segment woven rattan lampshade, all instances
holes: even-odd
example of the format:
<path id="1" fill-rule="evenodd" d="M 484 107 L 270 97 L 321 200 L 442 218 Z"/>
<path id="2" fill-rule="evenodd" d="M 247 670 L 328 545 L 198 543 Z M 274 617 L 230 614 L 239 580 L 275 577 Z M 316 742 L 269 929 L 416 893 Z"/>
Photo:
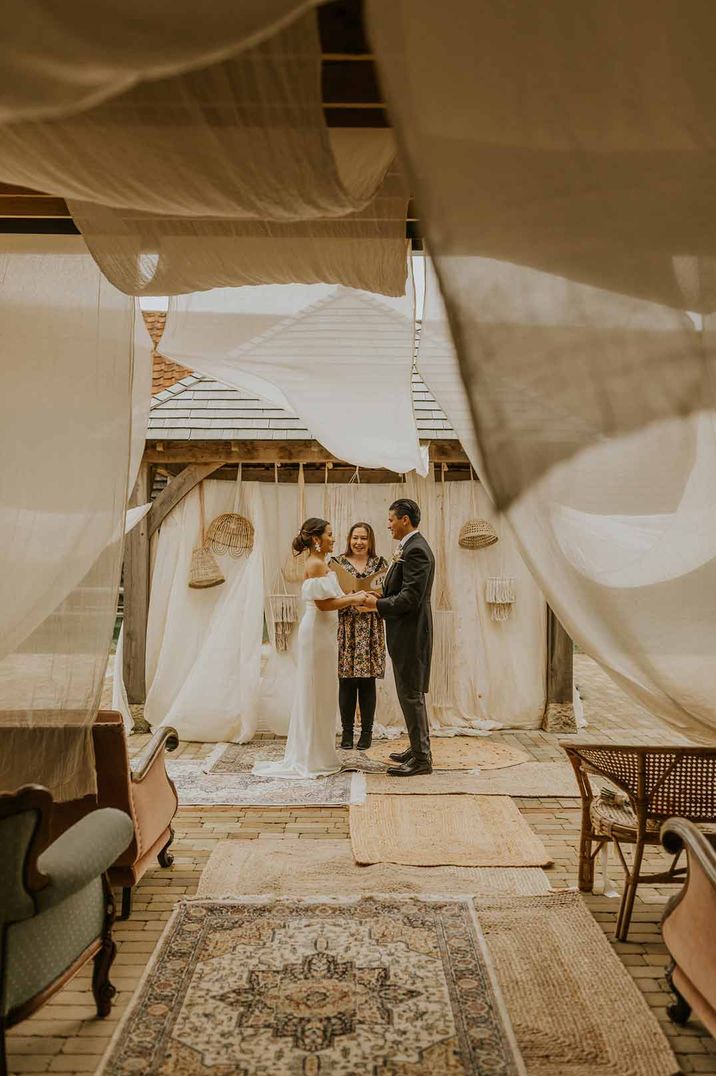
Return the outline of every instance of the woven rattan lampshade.
<path id="1" fill-rule="evenodd" d="M 477 549 L 493 545 L 498 541 L 497 532 L 489 521 L 481 519 L 472 519 L 465 522 L 460 529 L 458 540 L 460 547 L 468 549 Z"/>
<path id="2" fill-rule="evenodd" d="M 193 589 L 206 589 L 220 585 L 225 582 L 225 578 L 219 567 L 217 562 L 212 553 L 205 545 L 193 549 L 191 559 L 188 586 Z"/>
<path id="3" fill-rule="evenodd" d="M 228 555 L 235 558 L 246 556 L 252 551 L 254 543 L 254 527 L 249 519 L 236 513 L 223 513 L 215 518 L 209 525 L 207 532 L 207 543 L 212 552 L 218 555 Z"/>

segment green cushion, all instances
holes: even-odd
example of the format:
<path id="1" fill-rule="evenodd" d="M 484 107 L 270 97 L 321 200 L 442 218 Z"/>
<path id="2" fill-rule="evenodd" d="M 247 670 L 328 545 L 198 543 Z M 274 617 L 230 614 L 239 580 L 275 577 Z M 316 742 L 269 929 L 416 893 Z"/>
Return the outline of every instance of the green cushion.
<path id="1" fill-rule="evenodd" d="M 92 942 L 101 936 L 104 921 L 105 905 L 101 877 L 97 876 L 81 889 L 57 905 L 31 918 L 7 927 L 6 952 L 5 998 L 1 1000 L 3 1014 L 33 997 L 57 979 Z"/>
<path id="2" fill-rule="evenodd" d="M 106 871 L 131 842 L 133 834 L 133 824 L 127 813 L 113 808 L 104 808 L 93 811 L 79 821 L 59 837 L 38 859 L 38 868 L 50 878 L 50 885 L 39 891 L 36 896 L 38 909 L 42 911 L 59 903 L 68 896 L 80 890 L 92 879 Z"/>

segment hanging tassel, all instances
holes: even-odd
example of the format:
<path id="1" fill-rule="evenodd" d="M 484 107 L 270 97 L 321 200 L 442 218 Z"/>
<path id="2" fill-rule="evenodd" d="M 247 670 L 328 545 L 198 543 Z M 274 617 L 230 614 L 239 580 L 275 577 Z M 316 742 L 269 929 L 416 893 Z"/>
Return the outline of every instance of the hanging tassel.
<path id="1" fill-rule="evenodd" d="M 485 601 L 490 606 L 491 620 L 499 622 L 504 622 L 510 618 L 516 598 L 514 577 L 491 577 L 486 580 L 485 587 Z"/>
<path id="2" fill-rule="evenodd" d="M 279 577 L 277 583 L 277 591 L 269 595 L 269 607 L 274 629 L 276 651 L 285 652 L 288 648 L 288 641 L 298 619 L 298 601 L 295 595 L 288 593 L 282 573 L 279 572 Z"/>

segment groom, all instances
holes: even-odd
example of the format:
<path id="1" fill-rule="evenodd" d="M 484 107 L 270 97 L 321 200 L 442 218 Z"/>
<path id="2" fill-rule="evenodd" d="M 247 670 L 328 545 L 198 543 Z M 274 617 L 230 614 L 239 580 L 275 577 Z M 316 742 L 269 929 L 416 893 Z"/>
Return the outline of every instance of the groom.
<path id="1" fill-rule="evenodd" d="M 383 584 L 383 598 L 368 593 L 362 608 L 376 611 L 385 620 L 387 644 L 392 661 L 397 693 L 410 738 L 410 748 L 403 753 L 391 754 L 390 758 L 401 764 L 388 770 L 389 775 L 405 777 L 432 773 L 429 729 L 425 698 L 429 684 L 433 637 L 432 615 L 430 602 L 435 570 L 435 559 L 428 543 L 418 530 L 421 516 L 420 509 L 415 501 L 406 498 L 395 501 L 389 508 L 388 528 L 399 545 Z"/>

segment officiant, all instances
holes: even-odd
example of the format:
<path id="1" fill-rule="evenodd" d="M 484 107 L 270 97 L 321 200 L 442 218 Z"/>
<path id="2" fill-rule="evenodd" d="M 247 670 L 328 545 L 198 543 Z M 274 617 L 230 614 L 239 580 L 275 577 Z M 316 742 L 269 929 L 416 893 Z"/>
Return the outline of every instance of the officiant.
<path id="1" fill-rule="evenodd" d="M 338 648 L 339 704 L 342 727 L 341 748 L 353 749 L 356 706 L 360 711 L 360 737 L 357 744 L 358 750 L 367 750 L 371 745 L 376 703 L 376 678 L 383 678 L 385 674 L 385 641 L 383 621 L 375 612 L 359 612 L 351 607 L 339 610 Z M 357 589 L 370 578 L 387 570 L 387 560 L 376 554 L 375 535 L 372 527 L 367 522 L 356 522 L 349 529 L 345 552 L 332 560 L 331 566 L 341 575 L 341 569 L 355 577 Z"/>

